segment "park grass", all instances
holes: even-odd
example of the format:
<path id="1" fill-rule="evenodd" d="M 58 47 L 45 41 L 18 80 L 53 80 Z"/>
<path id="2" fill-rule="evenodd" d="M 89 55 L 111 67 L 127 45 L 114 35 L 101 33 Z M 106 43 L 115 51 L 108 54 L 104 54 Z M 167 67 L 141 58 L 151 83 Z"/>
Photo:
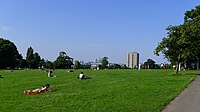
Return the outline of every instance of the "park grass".
<path id="1" fill-rule="evenodd" d="M 1 70 L 0 73 L 5 77 L 0 79 L 0 111 L 3 112 L 71 112 L 159 112 L 185 88 L 192 81 L 193 81 L 200 71 L 185 71 L 181 72 L 177 75 L 174 75 L 175 71 L 169 70 L 142 70 L 138 71 L 134 70 L 102 70 L 96 71 L 88 70 L 76 70 L 73 72 L 67 72 L 67 70 L 57 70 L 52 74 L 58 76 L 55 78 L 47 78 L 47 72 L 37 70 L 17 70 L 13 72 L 10 72 L 6 70 Z M 51 85 L 51 90 L 56 90 L 55 92 L 38 94 L 34 95 L 29 95 L 23 94 L 23 91 L 29 89 L 35 89 L 48 83 Z M 80 80 L 76 78 L 81 71 L 88 76 L 93 78 L 85 80 Z"/>

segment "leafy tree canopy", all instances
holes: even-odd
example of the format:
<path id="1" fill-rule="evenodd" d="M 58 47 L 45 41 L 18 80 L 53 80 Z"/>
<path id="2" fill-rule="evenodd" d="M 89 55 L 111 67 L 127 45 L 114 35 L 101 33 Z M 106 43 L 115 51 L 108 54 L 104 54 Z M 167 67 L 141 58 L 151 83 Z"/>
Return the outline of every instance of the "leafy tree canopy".
<path id="1" fill-rule="evenodd" d="M 54 62 L 55 66 L 55 68 L 64 69 L 70 69 L 73 64 L 72 59 L 71 57 L 70 59 L 69 55 L 68 57 L 66 53 L 62 51 L 63 52 L 60 52 L 58 57 L 57 58 Z"/>
<path id="2" fill-rule="evenodd" d="M 39 67 L 41 62 L 41 58 L 37 52 L 35 54 L 33 49 L 34 48 L 30 47 L 27 49 L 26 60 L 29 68 L 38 68 Z"/>
<path id="3" fill-rule="evenodd" d="M 103 69 L 108 68 L 108 62 L 109 64 L 108 59 L 108 57 L 103 57 L 101 63 L 102 61 L 102 65 L 101 68 Z"/>
<path id="4" fill-rule="evenodd" d="M 145 61 L 144 64 L 144 65 L 146 68 L 153 69 L 155 68 L 155 61 L 151 59 L 147 59 L 146 63 Z"/>
<path id="5" fill-rule="evenodd" d="M 186 11 L 184 19 L 184 23 L 178 26 L 174 26 L 170 25 L 166 30 L 168 30 L 168 36 L 163 38 L 161 42 L 159 43 L 154 52 L 157 55 L 159 55 L 159 52 L 162 52 L 167 59 L 171 62 L 175 64 L 179 65 L 179 63 L 183 63 L 191 59 L 200 59 L 200 17 L 200 6 L 196 6 L 195 9 L 189 10 L 191 11 Z M 178 67 L 177 69 L 177 74 L 178 72 Z"/>
<path id="6" fill-rule="evenodd" d="M 76 59 L 74 66 L 75 69 L 80 69 L 81 67 L 81 65 L 79 61 L 77 60 Z"/>
<path id="7" fill-rule="evenodd" d="M 1 38 L 0 39 L 0 67 L 1 69 L 4 68 L 8 67 L 13 68 L 15 68 L 19 63 L 20 58 L 20 54 L 18 52 L 17 48 L 14 43 L 8 40 Z"/>

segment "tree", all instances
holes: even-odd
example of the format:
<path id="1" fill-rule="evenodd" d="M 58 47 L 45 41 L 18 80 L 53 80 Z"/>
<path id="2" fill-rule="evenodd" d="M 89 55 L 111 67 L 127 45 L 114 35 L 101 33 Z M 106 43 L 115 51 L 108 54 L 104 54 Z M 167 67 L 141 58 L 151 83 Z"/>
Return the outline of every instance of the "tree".
<path id="1" fill-rule="evenodd" d="M 145 61 L 144 64 L 145 68 L 152 69 L 156 68 L 155 67 L 155 61 L 154 61 L 151 59 L 147 59 L 146 63 Z"/>
<path id="2" fill-rule="evenodd" d="M 73 66 L 72 60 L 73 59 L 68 56 L 67 55 L 66 53 L 62 51 L 63 52 L 60 52 L 58 57 L 57 58 L 54 62 L 55 66 L 55 68 L 62 69 L 70 69 L 71 67 L 72 64 Z"/>
<path id="3" fill-rule="evenodd" d="M 160 65 L 156 64 L 155 65 L 155 69 L 160 69 Z"/>
<path id="4" fill-rule="evenodd" d="M 30 68 L 38 68 L 40 65 L 41 58 L 37 52 L 35 54 L 33 48 L 31 47 L 29 47 L 27 51 L 26 61 L 27 61 L 29 69 Z"/>
<path id="5" fill-rule="evenodd" d="M 195 7 L 196 8 L 189 11 L 186 11 L 185 13 L 184 20 L 185 22 L 192 21 L 196 19 L 199 19 L 200 13 L 200 5 L 199 5 Z"/>
<path id="6" fill-rule="evenodd" d="M 33 61 L 33 66 L 32 64 L 33 68 L 36 68 L 40 66 L 41 58 L 37 52 L 35 54 L 34 52 L 33 58 L 34 56 Z"/>
<path id="7" fill-rule="evenodd" d="M 16 67 L 21 68 L 25 68 L 27 65 L 27 61 L 24 59 L 23 58 L 21 54 L 19 56 L 19 65 Z"/>
<path id="8" fill-rule="evenodd" d="M 159 43 L 154 52 L 157 55 L 159 55 L 159 52 L 162 52 L 167 59 L 170 60 L 171 63 L 177 64 L 177 72 L 176 72 L 178 75 L 178 68 L 180 63 L 184 63 L 188 60 L 193 59 L 200 59 L 200 17 L 200 6 L 196 6 L 195 9 L 190 10 L 192 11 L 186 11 L 184 19 L 184 24 L 177 26 L 170 26 L 167 28 L 168 32 L 168 36 L 162 39 L 161 43 Z"/>
<path id="9" fill-rule="evenodd" d="M 26 60 L 28 64 L 28 67 L 31 68 L 33 64 L 33 62 L 34 56 L 32 47 L 29 47 L 27 50 L 26 56 Z"/>
<path id="10" fill-rule="evenodd" d="M 108 68 L 107 64 L 108 66 L 108 57 L 103 57 L 101 63 L 102 61 L 102 65 L 101 68 L 103 69 Z"/>
<path id="11" fill-rule="evenodd" d="M 77 60 L 76 59 L 74 66 L 75 69 L 80 69 L 81 67 L 81 65 L 79 61 Z"/>
<path id="12" fill-rule="evenodd" d="M 187 56 L 185 55 L 187 54 L 184 54 L 186 50 L 186 46 L 187 47 L 185 43 L 183 42 L 186 42 L 182 39 L 181 34 L 181 26 L 170 26 L 165 30 L 168 30 L 168 37 L 164 37 L 155 50 L 154 53 L 159 56 L 159 52 L 162 52 L 163 53 L 165 58 L 166 58 L 172 63 L 176 63 L 179 68 L 179 64 L 184 62 L 185 61 Z M 178 72 L 178 67 L 177 69 L 177 74 Z"/>
<path id="13" fill-rule="evenodd" d="M 46 65 L 45 60 L 46 59 L 42 58 L 39 63 L 39 66 L 42 67 L 42 66 L 45 67 L 45 63 Z"/>
<path id="14" fill-rule="evenodd" d="M 122 68 L 120 69 L 131 69 L 129 68 L 125 65 L 121 66 Z"/>
<path id="15" fill-rule="evenodd" d="M 54 63 L 50 61 L 46 60 L 48 61 L 45 61 L 45 67 L 49 69 L 53 69 L 54 67 Z"/>
<path id="16" fill-rule="evenodd" d="M 82 64 L 81 67 L 83 69 L 90 69 L 91 68 L 89 64 Z"/>
<path id="17" fill-rule="evenodd" d="M 17 48 L 14 43 L 8 40 L 1 38 L 0 39 L 0 68 L 3 69 L 7 67 L 14 68 L 19 64 L 20 54 L 18 52 Z"/>
<path id="18" fill-rule="evenodd" d="M 191 11 L 186 11 L 184 18 L 185 21 L 183 25 L 184 31 L 183 29 L 182 35 L 186 40 L 188 45 L 188 49 L 190 52 L 190 58 L 196 59 L 200 59 L 200 43 L 199 45 L 200 41 L 200 5 L 198 6 L 196 6 L 195 9 L 189 10 Z"/>
<path id="19" fill-rule="evenodd" d="M 121 69 L 122 68 L 119 64 L 115 64 L 108 67 L 110 69 Z"/>

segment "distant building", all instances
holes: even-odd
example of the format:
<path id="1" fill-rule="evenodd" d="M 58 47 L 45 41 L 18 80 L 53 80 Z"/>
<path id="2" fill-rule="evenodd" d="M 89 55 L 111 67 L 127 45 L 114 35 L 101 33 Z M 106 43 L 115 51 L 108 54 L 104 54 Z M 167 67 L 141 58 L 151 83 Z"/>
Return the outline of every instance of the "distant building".
<path id="1" fill-rule="evenodd" d="M 127 54 L 126 65 L 128 68 L 136 68 L 134 67 L 139 66 L 139 53 L 135 52 L 131 52 Z"/>
<path id="2" fill-rule="evenodd" d="M 101 63 L 91 63 L 91 69 L 95 70 L 99 70 L 101 65 L 103 64 Z"/>
<path id="3" fill-rule="evenodd" d="M 97 59 L 96 58 L 95 62 L 91 62 L 91 69 L 95 70 L 99 70 L 101 65 L 102 65 L 101 61 L 102 61 L 99 56 L 99 60 Z"/>

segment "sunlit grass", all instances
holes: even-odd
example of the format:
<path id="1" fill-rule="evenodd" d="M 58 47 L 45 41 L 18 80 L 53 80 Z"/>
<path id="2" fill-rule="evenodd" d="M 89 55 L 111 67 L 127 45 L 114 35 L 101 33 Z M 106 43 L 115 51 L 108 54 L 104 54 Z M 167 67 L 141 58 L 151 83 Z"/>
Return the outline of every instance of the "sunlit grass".
<path id="1" fill-rule="evenodd" d="M 101 71 L 83 70 L 83 71 L 87 76 L 91 76 L 91 79 L 84 80 L 80 80 L 76 78 L 82 70 L 76 70 L 73 72 L 67 72 L 67 70 L 57 70 L 52 74 L 58 76 L 55 78 L 47 78 L 47 72 L 36 70 L 19 70 L 12 72 L 6 71 L 1 70 L 0 73 L 5 77 L 0 79 L 0 110 L 3 112 L 11 112 L 9 111 L 18 112 L 70 112 L 74 112 L 78 111 L 85 112 L 106 112 L 127 112 L 125 111 L 134 112 L 158 112 L 163 109 L 165 105 L 182 91 L 199 73 L 199 71 L 183 71 L 178 75 L 174 75 L 175 72 L 171 70 L 142 70 L 138 71 L 134 70 L 99 70 Z M 55 92 L 38 94 L 36 95 L 29 95 L 23 94 L 23 91 L 27 89 L 35 89 L 48 83 L 51 85 L 50 89 L 55 90 Z"/>

